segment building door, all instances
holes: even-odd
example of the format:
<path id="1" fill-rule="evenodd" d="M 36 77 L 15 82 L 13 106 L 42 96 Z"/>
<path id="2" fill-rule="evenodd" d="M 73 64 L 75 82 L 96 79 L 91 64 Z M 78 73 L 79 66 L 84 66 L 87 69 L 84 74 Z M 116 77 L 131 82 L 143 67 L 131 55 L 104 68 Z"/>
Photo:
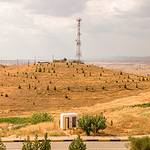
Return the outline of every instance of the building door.
<path id="1" fill-rule="evenodd" d="M 76 126 L 76 117 L 72 117 L 72 127 L 75 128 Z"/>
<path id="2" fill-rule="evenodd" d="M 65 117 L 65 128 L 66 130 L 69 129 L 69 117 Z"/>

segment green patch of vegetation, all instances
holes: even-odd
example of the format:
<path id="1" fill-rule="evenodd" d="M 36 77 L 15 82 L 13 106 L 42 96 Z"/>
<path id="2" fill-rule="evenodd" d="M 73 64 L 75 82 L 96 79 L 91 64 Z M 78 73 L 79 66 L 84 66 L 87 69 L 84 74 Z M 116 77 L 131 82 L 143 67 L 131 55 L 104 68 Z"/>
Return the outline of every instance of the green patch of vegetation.
<path id="1" fill-rule="evenodd" d="M 27 118 L 15 117 L 9 117 L 7 118 L 0 118 L 0 123 L 5 123 L 18 124 L 25 124 L 29 122 L 30 120 L 30 118 L 25 117 Z"/>
<path id="2" fill-rule="evenodd" d="M 143 108 L 150 107 L 150 103 L 145 103 L 141 104 L 137 104 L 132 106 L 133 107 L 142 107 Z"/>
<path id="3" fill-rule="evenodd" d="M 135 138 L 131 137 L 129 138 L 130 142 L 130 150 L 150 150 L 150 138 L 149 137 Z"/>
<path id="4" fill-rule="evenodd" d="M 43 122 L 52 122 L 53 120 L 53 116 L 51 114 L 47 113 L 33 113 L 31 117 L 12 117 L 4 118 L 0 118 L 0 123 L 4 123 L 19 124 L 27 124 L 32 123 L 30 124 L 35 124 Z"/>

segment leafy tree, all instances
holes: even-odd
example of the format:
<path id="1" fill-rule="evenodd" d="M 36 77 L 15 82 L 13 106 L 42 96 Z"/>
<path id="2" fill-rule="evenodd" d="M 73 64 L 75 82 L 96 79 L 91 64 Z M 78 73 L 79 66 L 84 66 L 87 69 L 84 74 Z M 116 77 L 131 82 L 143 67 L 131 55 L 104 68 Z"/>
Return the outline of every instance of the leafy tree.
<path id="1" fill-rule="evenodd" d="M 77 138 L 73 140 L 73 141 L 69 146 L 69 150 L 86 150 L 87 148 L 86 147 L 86 143 L 85 145 L 80 137 L 79 135 Z"/>
<path id="2" fill-rule="evenodd" d="M 104 116 L 102 115 L 97 115 L 93 117 L 92 118 L 92 131 L 94 134 L 99 133 L 97 132 L 101 129 L 102 130 L 106 128 L 106 120 Z"/>
<path id="3" fill-rule="evenodd" d="M 87 115 L 85 115 L 79 118 L 78 120 L 78 124 L 80 128 L 84 131 L 85 131 L 88 136 L 92 133 L 91 132 L 95 134 L 97 134 L 101 128 L 101 130 L 102 130 L 106 128 L 106 119 L 102 114 L 100 115 L 93 116 Z"/>
<path id="4" fill-rule="evenodd" d="M 78 124 L 81 129 L 86 132 L 87 135 L 89 136 L 92 130 L 92 116 L 86 115 L 83 116 L 78 119 Z"/>

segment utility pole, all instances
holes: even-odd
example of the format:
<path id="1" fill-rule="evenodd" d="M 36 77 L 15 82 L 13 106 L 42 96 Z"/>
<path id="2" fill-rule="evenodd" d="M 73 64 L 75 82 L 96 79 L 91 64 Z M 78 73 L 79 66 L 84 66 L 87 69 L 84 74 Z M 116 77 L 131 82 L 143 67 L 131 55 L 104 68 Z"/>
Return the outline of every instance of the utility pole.
<path id="1" fill-rule="evenodd" d="M 80 31 L 81 23 L 82 19 L 81 18 L 77 18 L 77 33 L 76 46 L 76 55 L 78 59 L 79 64 L 81 61 L 81 35 Z"/>

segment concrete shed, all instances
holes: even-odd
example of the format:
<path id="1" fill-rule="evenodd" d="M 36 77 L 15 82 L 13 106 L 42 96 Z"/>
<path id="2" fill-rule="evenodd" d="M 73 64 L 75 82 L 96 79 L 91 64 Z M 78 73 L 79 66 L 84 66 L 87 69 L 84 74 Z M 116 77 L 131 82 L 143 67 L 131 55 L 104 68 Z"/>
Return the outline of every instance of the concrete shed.
<path id="1" fill-rule="evenodd" d="M 60 128 L 64 130 L 75 128 L 77 127 L 77 113 L 61 113 L 60 118 Z"/>

